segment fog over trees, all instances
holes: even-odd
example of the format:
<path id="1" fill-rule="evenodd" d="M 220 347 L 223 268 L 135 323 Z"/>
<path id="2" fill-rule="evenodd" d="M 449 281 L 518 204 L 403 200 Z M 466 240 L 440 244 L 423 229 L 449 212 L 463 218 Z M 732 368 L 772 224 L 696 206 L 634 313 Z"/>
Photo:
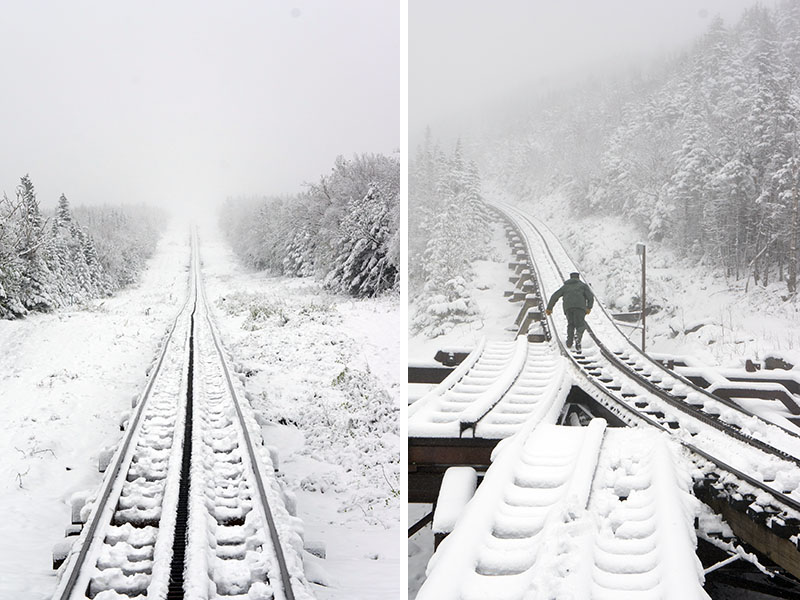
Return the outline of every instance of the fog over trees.
<path id="1" fill-rule="evenodd" d="M 339 156 L 331 171 L 301 193 L 293 196 L 250 199 L 229 199 L 221 210 L 220 223 L 235 251 L 252 267 L 290 276 L 315 276 L 323 280 L 328 289 L 360 297 L 371 297 L 398 288 L 400 273 L 400 169 L 398 157 L 378 154 L 364 154 L 348 159 Z"/>
<path id="2" fill-rule="evenodd" d="M 110 206 L 83 207 L 73 210 L 67 197 L 63 193 L 53 214 L 42 212 L 31 177 L 22 177 L 13 199 L 5 195 L 0 200 L 0 318 L 19 318 L 31 312 L 45 312 L 55 308 L 82 303 L 91 299 L 109 295 L 116 290 L 137 281 L 146 260 L 152 253 L 164 223 L 164 215 L 150 207 Z"/>
<path id="3" fill-rule="evenodd" d="M 414 303 L 409 317 L 411 330 L 433 337 L 444 333 L 456 324 L 475 320 L 479 314 L 465 287 L 472 276 L 470 265 L 474 260 L 485 258 L 488 246 L 488 219 L 481 192 L 481 180 L 476 164 L 464 158 L 460 142 L 456 143 L 452 155 L 448 156 L 432 139 L 432 134 L 428 130 L 424 144 L 409 167 L 409 295 Z"/>
<path id="4" fill-rule="evenodd" d="M 789 294 L 797 291 L 798 202 L 800 181 L 800 148 L 798 144 L 798 118 L 800 114 L 800 3 L 787 1 L 772 9 L 758 6 L 748 9 L 732 27 L 714 18 L 703 36 L 683 54 L 635 75 L 604 80 L 598 76 L 590 82 L 534 99 L 531 107 L 489 134 L 482 134 L 471 148 L 481 159 L 482 168 L 507 190 L 522 198 L 560 190 L 577 214 L 616 214 L 637 224 L 645 236 L 672 245 L 685 259 L 711 265 L 727 276 L 766 285 L 776 280 L 785 281 Z"/>

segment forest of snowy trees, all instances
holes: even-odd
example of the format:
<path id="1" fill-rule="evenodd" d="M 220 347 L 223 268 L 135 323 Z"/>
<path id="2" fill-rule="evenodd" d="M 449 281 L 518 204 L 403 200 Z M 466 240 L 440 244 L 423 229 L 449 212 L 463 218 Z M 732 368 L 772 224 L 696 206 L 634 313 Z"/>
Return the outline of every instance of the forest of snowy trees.
<path id="1" fill-rule="evenodd" d="M 137 280 L 147 258 L 152 253 L 164 222 L 163 216 L 143 207 L 86 207 L 73 211 L 66 196 L 62 194 L 53 215 L 42 212 L 31 178 L 23 176 L 13 199 L 5 195 L 0 200 L 0 318 L 19 318 L 32 311 L 43 312 L 110 294 L 115 290 Z"/>
<path id="2" fill-rule="evenodd" d="M 302 193 L 291 197 L 250 200 L 228 200 L 221 213 L 221 225 L 236 252 L 251 266 L 291 276 L 316 276 L 323 280 L 327 288 L 359 297 L 371 297 L 389 290 L 397 290 L 400 276 L 400 170 L 398 156 L 370 155 L 356 156 L 350 160 L 339 157 L 330 173 Z"/>
<path id="3" fill-rule="evenodd" d="M 456 144 L 452 156 L 447 156 L 432 140 L 428 131 L 423 145 L 409 166 L 409 298 L 413 300 L 409 319 L 412 332 L 432 337 L 445 333 L 456 324 L 475 320 L 478 311 L 467 291 L 467 284 L 471 278 L 470 265 L 474 260 L 486 257 L 489 232 L 487 211 L 481 195 L 480 177 L 476 163 L 464 159 L 460 143 Z"/>
<path id="4" fill-rule="evenodd" d="M 800 3 L 788 1 L 773 9 L 757 6 L 746 11 L 739 23 L 729 27 L 715 18 L 701 40 L 688 52 L 646 72 L 605 82 L 597 81 L 539 99 L 534 110 L 505 124 L 505 132 L 490 142 L 486 160 L 499 182 L 521 198 L 558 190 L 564 192 L 576 214 L 618 214 L 637 224 L 645 235 L 673 246 L 681 256 L 717 267 L 728 277 L 750 279 L 764 286 L 775 280 L 785 281 L 791 294 L 797 290 L 798 201 L 800 180 L 800 148 L 797 123 L 800 116 Z"/>

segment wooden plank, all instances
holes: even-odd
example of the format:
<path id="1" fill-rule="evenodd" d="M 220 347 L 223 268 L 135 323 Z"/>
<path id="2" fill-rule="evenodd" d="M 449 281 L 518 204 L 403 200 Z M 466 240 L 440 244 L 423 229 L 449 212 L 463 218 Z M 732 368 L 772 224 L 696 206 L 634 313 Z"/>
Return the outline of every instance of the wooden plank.
<path id="1" fill-rule="evenodd" d="M 452 367 L 436 366 L 408 366 L 408 383 L 423 384 L 436 384 L 440 383 L 454 370 Z"/>
<path id="2" fill-rule="evenodd" d="M 794 576 L 800 579 L 800 551 L 796 545 L 789 540 L 779 536 L 768 527 L 754 520 L 744 512 L 736 508 L 727 502 L 714 496 L 708 488 L 698 487 L 695 491 L 696 495 L 714 511 L 722 516 L 737 537 L 749 545 Z"/>

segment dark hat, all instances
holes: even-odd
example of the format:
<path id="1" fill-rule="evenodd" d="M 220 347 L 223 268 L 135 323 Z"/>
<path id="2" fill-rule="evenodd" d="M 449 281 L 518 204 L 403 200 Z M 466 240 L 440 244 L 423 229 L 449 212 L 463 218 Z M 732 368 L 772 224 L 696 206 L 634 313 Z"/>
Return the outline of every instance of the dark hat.
<path id="1" fill-rule="evenodd" d="M 570 277 L 573 278 L 579 278 L 580 276 L 581 275 L 577 272 L 572 272 L 571 274 L 570 272 Z"/>

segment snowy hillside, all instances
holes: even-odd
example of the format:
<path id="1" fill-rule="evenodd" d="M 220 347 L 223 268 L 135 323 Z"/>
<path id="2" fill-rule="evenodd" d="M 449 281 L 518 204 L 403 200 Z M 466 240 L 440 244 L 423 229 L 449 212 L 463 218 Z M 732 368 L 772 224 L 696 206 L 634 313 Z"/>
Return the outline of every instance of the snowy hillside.
<path id="1" fill-rule="evenodd" d="M 776 8 L 753 6 L 734 24 L 713 18 L 703 36 L 676 57 L 665 59 L 641 72 L 592 77 L 580 85 L 532 98 L 527 110 L 498 115 L 482 133 L 475 132 L 468 150 L 510 199 L 527 200 L 556 193 L 571 207 L 568 218 L 617 216 L 634 226 L 640 238 L 662 243 L 689 264 L 698 264 L 736 284 L 767 287 L 776 281 L 782 282 L 783 296 L 797 291 L 798 207 L 800 177 L 797 126 L 800 110 L 797 93 L 800 58 L 800 6 L 795 2 L 783 2 Z"/>

